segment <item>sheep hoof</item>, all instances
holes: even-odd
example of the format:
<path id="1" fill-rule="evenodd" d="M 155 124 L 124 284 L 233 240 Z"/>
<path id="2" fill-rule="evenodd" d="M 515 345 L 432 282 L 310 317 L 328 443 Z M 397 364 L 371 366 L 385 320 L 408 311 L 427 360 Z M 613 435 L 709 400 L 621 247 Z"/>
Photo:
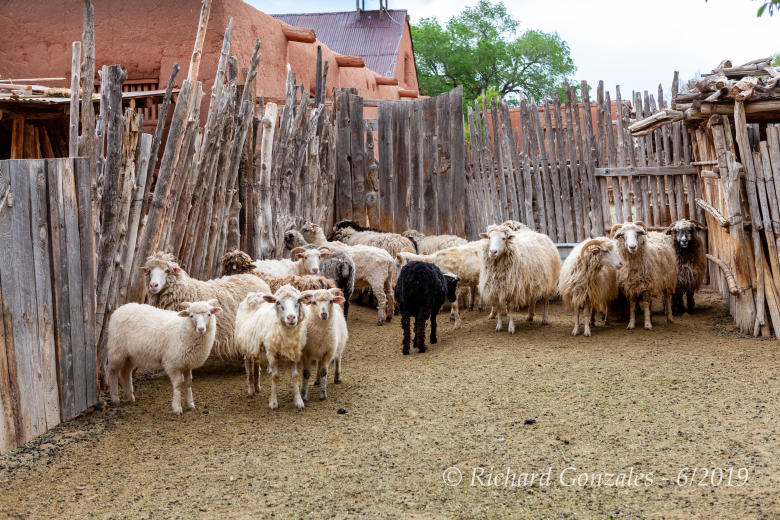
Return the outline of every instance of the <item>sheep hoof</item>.
<path id="1" fill-rule="evenodd" d="M 319 386 L 320 384 L 320 379 L 316 379 L 318 380 L 315 380 L 313 384 L 316 386 Z"/>
<path id="2" fill-rule="evenodd" d="M 402 350 L 403 355 L 410 355 L 410 352 L 408 348 L 406 348 Z"/>
<path id="3" fill-rule="evenodd" d="M 430 339 L 430 343 L 433 344 L 439 343 L 437 337 L 431 337 Z M 423 349 L 426 347 L 422 347 Z"/>
<path id="4" fill-rule="evenodd" d="M 342 380 L 339 378 L 335 378 L 334 380 L 334 384 L 341 384 Z"/>
<path id="5" fill-rule="evenodd" d="M 587 328 L 584 332 L 584 336 L 589 337 L 591 336 L 591 331 L 588 329 Z"/>
<path id="6" fill-rule="evenodd" d="M 427 347 L 423 346 L 422 347 L 418 347 L 419 354 L 420 353 L 425 353 L 427 351 Z M 435 343 L 433 340 L 432 343 Z"/>
<path id="7" fill-rule="evenodd" d="M 477 308 L 479 312 L 483 312 L 484 311 L 484 307 L 482 305 L 478 305 Z M 471 310 L 473 310 L 473 305 L 472 308 Z"/>
<path id="8" fill-rule="evenodd" d="M 177 415 L 181 415 L 183 412 L 181 405 L 175 405 L 171 408 L 173 408 L 173 413 Z"/>
<path id="9" fill-rule="evenodd" d="M 300 397 L 296 399 L 295 404 L 297 409 L 300 410 L 304 409 L 305 404 L 304 403 L 303 399 L 301 399 Z"/>
<path id="10" fill-rule="evenodd" d="M 273 400 L 269 400 L 269 408 L 272 410 L 276 410 L 278 407 L 278 403 L 274 398 Z"/>
<path id="11" fill-rule="evenodd" d="M 629 323 L 627 327 L 627 330 L 631 330 L 635 328 L 635 324 L 633 323 Z"/>
<path id="12" fill-rule="evenodd" d="M 576 327 L 572 330 L 571 335 L 573 336 L 577 336 L 578 334 L 578 327 Z"/>
<path id="13" fill-rule="evenodd" d="M 451 313 L 449 317 L 449 319 L 452 323 L 453 322 L 455 321 L 455 317 L 454 314 Z"/>
<path id="14" fill-rule="evenodd" d="M 644 326 L 645 329 L 648 330 L 652 330 L 652 324 L 650 323 L 645 323 Z"/>
<path id="15" fill-rule="evenodd" d="M 194 402 L 191 402 L 187 405 L 190 410 L 195 410 L 196 408 L 196 406 Z"/>
<path id="16" fill-rule="evenodd" d="M 454 329 L 459 329 L 461 327 L 462 323 L 461 321 L 456 321 L 454 327 Z"/>
<path id="17" fill-rule="evenodd" d="M 382 326 L 383 325 L 383 321 L 382 319 L 378 319 L 377 324 L 378 326 Z"/>
<path id="18" fill-rule="evenodd" d="M 385 320 L 385 321 L 390 322 L 391 322 L 392 318 L 392 315 L 388 315 Z"/>
<path id="19" fill-rule="evenodd" d="M 327 396 L 326 393 L 322 392 L 321 392 L 319 397 L 320 399 L 320 401 L 322 401 L 326 400 Z"/>
<path id="20" fill-rule="evenodd" d="M 507 327 L 509 328 L 507 329 L 508 333 L 513 334 L 515 333 L 515 328 L 513 324 Z"/>
<path id="21" fill-rule="evenodd" d="M 474 308 L 474 307 L 475 306 L 471 305 L 469 306 L 468 307 L 468 311 L 473 312 Z"/>

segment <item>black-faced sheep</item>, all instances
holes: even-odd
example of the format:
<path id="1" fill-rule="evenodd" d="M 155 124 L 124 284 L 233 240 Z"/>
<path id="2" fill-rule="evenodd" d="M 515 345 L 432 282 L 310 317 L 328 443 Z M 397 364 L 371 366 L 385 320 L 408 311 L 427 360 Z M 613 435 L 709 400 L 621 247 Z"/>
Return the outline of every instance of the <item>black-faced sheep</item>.
<path id="1" fill-rule="evenodd" d="M 599 311 L 603 312 L 605 321 L 609 303 L 616 298 L 618 293 L 616 275 L 616 270 L 622 266 L 622 262 L 617 252 L 615 243 L 610 239 L 603 237 L 585 241 L 575 247 L 563 263 L 560 274 L 558 289 L 565 305 L 576 312 L 575 323 L 572 335 L 577 335 L 579 331 L 580 316 L 583 309 L 585 314 L 584 336 L 591 336 L 590 326 L 592 313 Z"/>
<path id="2" fill-rule="evenodd" d="M 119 384 L 120 380 L 127 400 L 135 402 L 132 379 L 132 372 L 135 367 L 151 370 L 163 369 L 170 378 L 173 388 L 172 410 L 177 414 L 182 414 L 181 396 L 185 391 L 187 407 L 191 409 L 195 408 L 192 391 L 192 370 L 201 367 L 210 355 L 216 336 L 216 315 L 220 310 L 215 299 L 204 302 L 182 302 L 180 311 L 164 310 L 149 305 L 130 303 L 121 306 L 113 312 L 108 324 L 106 372 L 112 403 L 119 404 Z"/>
<path id="3" fill-rule="evenodd" d="M 414 315 L 415 323 L 414 347 L 421 353 L 426 351 L 425 340 L 425 330 L 426 322 L 430 317 L 431 323 L 430 344 L 437 344 L 436 327 L 436 317 L 445 300 L 452 302 L 456 297 L 455 292 L 458 281 L 457 277 L 450 275 L 446 275 L 435 265 L 430 263 L 413 261 L 405 265 L 401 270 L 395 290 L 395 296 L 400 308 L 403 337 L 402 351 L 404 355 L 408 355 L 410 347 L 410 318 Z"/>
<path id="4" fill-rule="evenodd" d="M 695 304 L 694 299 L 695 292 L 700 288 L 706 273 L 706 258 L 704 246 L 696 233 L 703 228 L 698 223 L 683 219 L 672 223 L 666 233 L 672 237 L 678 270 L 676 286 L 672 303 L 673 313 L 678 314 L 683 313 L 683 295 L 687 300 L 687 312 L 693 312 Z"/>
<path id="5" fill-rule="evenodd" d="M 561 263 L 557 249 L 548 236 L 527 229 L 516 231 L 505 225 L 491 225 L 480 236 L 486 239 L 483 243 L 479 288 L 482 301 L 493 305 L 497 312 L 498 317 L 496 331 L 500 331 L 502 327 L 502 309 L 506 308 L 509 319 L 508 331 L 513 334 L 515 330 L 513 317 L 509 310 L 517 306 L 528 306 L 529 310 L 527 321 L 533 321 L 536 303 L 540 299 L 544 301 L 544 312 L 542 324 L 548 324 L 549 300 L 556 295 Z"/>
<path id="6" fill-rule="evenodd" d="M 610 237 L 616 241 L 619 253 L 624 264 L 617 272 L 618 287 L 628 299 L 630 315 L 628 329 L 635 328 L 636 303 L 638 299 L 644 314 L 644 327 L 648 330 L 652 330 L 651 311 L 651 299 L 658 294 L 663 295 L 667 322 L 672 323 L 671 297 L 675 289 L 677 278 L 677 265 L 671 241 L 660 233 L 648 238 L 647 228 L 642 221 L 618 223 L 611 230 Z"/>
<path id="7" fill-rule="evenodd" d="M 203 281 L 192 278 L 179 266 L 171 254 L 156 252 L 147 259 L 145 266 L 140 268 L 146 275 L 149 295 L 148 303 L 156 307 L 171 310 L 179 310 L 179 304 L 183 302 L 204 301 L 215 299 L 222 310 L 217 317 L 217 326 L 216 337 L 212 353 L 221 358 L 239 356 L 239 352 L 234 341 L 234 326 L 236 309 L 248 292 L 270 292 L 269 285 L 255 274 L 242 274 Z"/>

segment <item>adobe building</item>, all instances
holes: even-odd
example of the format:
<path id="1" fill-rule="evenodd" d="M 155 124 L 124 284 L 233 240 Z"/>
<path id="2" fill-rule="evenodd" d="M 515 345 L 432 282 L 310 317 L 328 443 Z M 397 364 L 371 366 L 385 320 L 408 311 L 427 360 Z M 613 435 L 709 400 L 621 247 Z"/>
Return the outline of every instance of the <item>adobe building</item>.
<path id="1" fill-rule="evenodd" d="M 270 16 L 239 0 L 213 0 L 199 74 L 205 94 L 201 113 L 205 116 L 225 30 L 231 18 L 233 19 L 230 54 L 237 57 L 240 70 L 248 66 L 255 39 L 260 37 L 262 54 L 255 86 L 256 94 L 278 103 L 283 103 L 288 62 L 300 82 L 313 94 L 317 47 L 322 46 L 323 61 L 329 61 L 326 90 L 330 94 L 333 88 L 355 88 L 360 95 L 369 99 L 395 99 L 418 96 L 418 88 L 406 11 L 363 11 L 352 13 L 336 13 L 335 17 L 345 24 L 340 30 L 351 36 L 332 41 L 340 48 L 364 59 L 348 59 L 317 38 L 317 30 L 296 30 L 283 21 Z M 178 87 L 186 76 L 197 30 L 201 0 L 93 0 L 95 19 L 96 71 L 104 65 L 121 64 L 128 72 L 125 91 L 151 91 L 165 88 L 174 62 L 182 66 L 176 81 Z M 20 79 L 61 77 L 66 79 L 44 84 L 54 87 L 69 87 L 72 42 L 81 39 L 83 2 L 79 0 L 6 0 L 0 13 L 0 79 L 16 78 Z M 330 15 L 297 15 L 330 37 L 331 33 L 316 19 Z M 155 123 L 156 110 L 147 108 L 145 130 L 149 132 Z M 400 27 L 400 30 L 389 31 L 386 27 Z"/>

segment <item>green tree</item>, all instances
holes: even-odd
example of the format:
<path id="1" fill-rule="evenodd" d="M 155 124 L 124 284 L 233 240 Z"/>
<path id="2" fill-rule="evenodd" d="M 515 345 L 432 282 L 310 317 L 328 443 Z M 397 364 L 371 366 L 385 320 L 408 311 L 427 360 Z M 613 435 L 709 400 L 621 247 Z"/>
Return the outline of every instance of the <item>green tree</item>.
<path id="1" fill-rule="evenodd" d="M 426 95 L 434 96 L 460 85 L 464 87 L 464 100 L 475 100 L 482 91 L 492 89 L 511 103 L 520 92 L 538 99 L 558 88 L 564 79 L 576 71 L 568 45 L 558 34 L 528 29 L 518 36 L 519 22 L 510 15 L 502 2 L 493 3 L 489 0 L 480 0 L 474 7 L 468 7 L 458 15 L 453 17 L 443 26 L 434 18 L 426 18 L 411 27 L 420 86 Z"/>
<path id="2" fill-rule="evenodd" d="M 760 3 L 762 4 L 759 8 L 757 12 L 757 16 L 760 17 L 766 12 L 768 12 L 769 16 L 774 16 L 775 11 L 780 12 L 780 0 L 767 0 Z"/>

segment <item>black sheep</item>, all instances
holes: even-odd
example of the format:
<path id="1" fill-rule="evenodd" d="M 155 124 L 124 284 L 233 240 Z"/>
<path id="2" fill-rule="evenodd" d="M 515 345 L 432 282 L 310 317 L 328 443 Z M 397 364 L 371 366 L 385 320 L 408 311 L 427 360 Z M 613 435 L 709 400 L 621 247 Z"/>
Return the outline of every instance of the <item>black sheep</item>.
<path id="1" fill-rule="evenodd" d="M 436 317 L 445 301 L 454 302 L 456 298 L 455 292 L 458 281 L 457 277 L 450 275 L 446 275 L 434 264 L 416 261 L 411 261 L 401 269 L 395 288 L 395 299 L 399 306 L 403 331 L 403 354 L 408 356 L 410 345 L 410 317 L 415 316 L 415 327 L 414 346 L 421 353 L 426 351 L 424 338 L 426 322 L 430 316 L 431 322 L 430 344 L 437 344 L 436 329 Z"/>
<path id="2" fill-rule="evenodd" d="M 697 234 L 702 228 L 697 222 L 683 219 L 671 224 L 666 233 L 672 236 L 678 267 L 678 274 L 675 292 L 673 296 L 672 307 L 674 314 L 681 314 L 683 310 L 683 296 L 686 296 L 688 313 L 693 312 L 695 304 L 694 299 L 694 292 L 700 288 L 706 272 L 706 258 L 703 244 Z"/>

